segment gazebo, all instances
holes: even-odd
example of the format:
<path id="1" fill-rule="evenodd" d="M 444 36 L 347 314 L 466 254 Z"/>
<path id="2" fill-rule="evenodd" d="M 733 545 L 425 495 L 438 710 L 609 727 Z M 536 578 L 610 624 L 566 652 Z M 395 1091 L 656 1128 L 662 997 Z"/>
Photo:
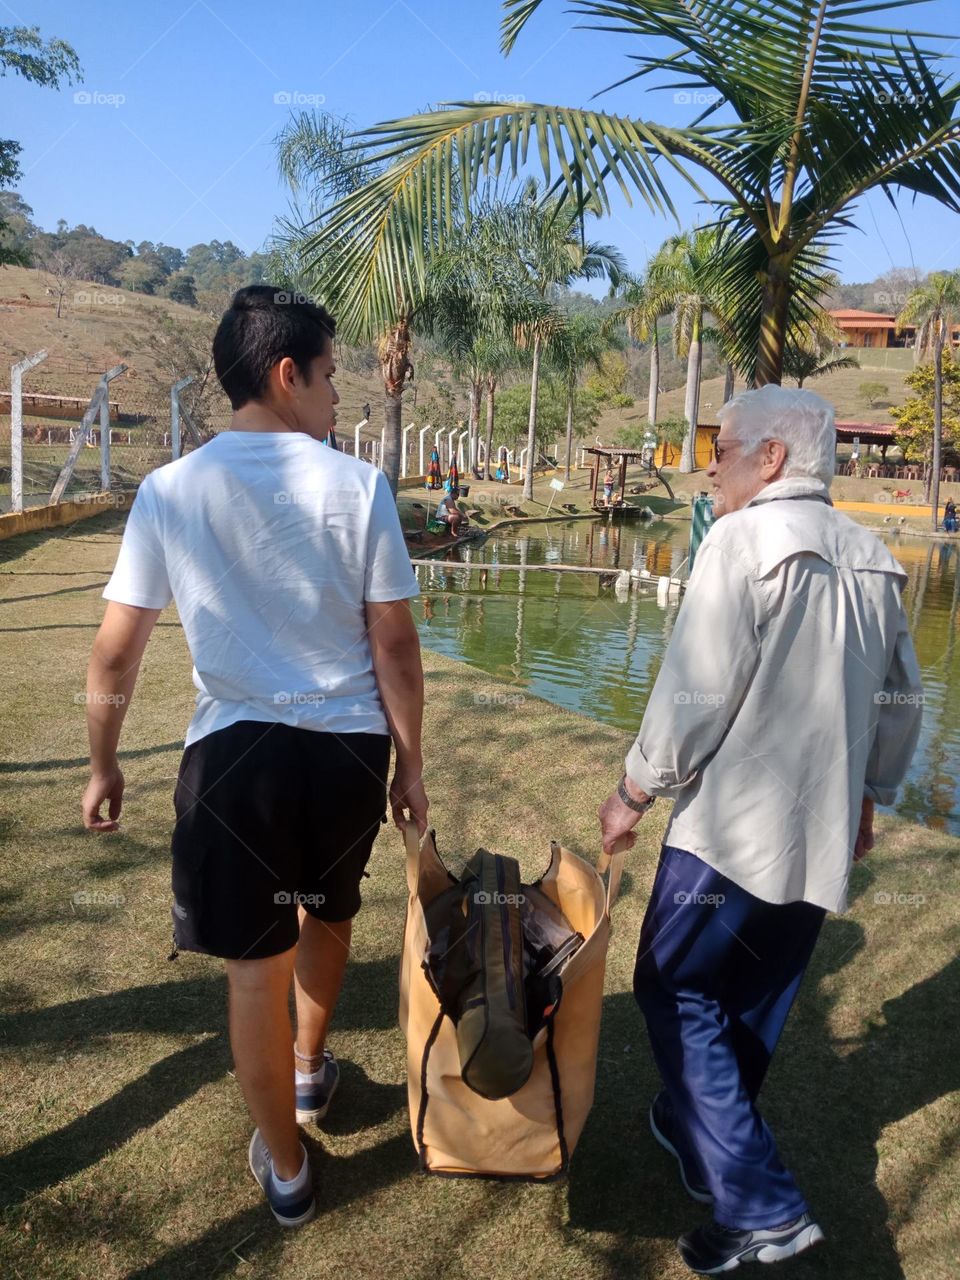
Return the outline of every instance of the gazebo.
<path id="1" fill-rule="evenodd" d="M 592 506 L 597 510 L 614 510 L 634 512 L 639 510 L 632 504 L 626 503 L 624 499 L 627 466 L 632 463 L 643 461 L 643 452 L 624 448 L 602 447 L 589 447 L 585 452 L 594 455 L 591 489 L 592 495 Z M 602 500 L 598 501 L 597 493 L 600 480 L 601 466 L 608 466 L 612 468 L 616 465 L 619 471 L 618 491 L 609 508 L 605 506 Z"/>

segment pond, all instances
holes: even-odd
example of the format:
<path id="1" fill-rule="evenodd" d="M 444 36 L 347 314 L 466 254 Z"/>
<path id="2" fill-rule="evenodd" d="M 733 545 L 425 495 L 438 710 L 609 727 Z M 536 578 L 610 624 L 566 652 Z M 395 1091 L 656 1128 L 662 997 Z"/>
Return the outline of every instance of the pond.
<path id="1" fill-rule="evenodd" d="M 573 520 L 505 529 L 482 543 L 452 548 L 445 559 L 418 570 L 422 594 L 414 605 L 424 646 L 483 670 L 499 681 L 629 732 L 637 730 L 679 608 L 676 596 L 665 598 L 650 587 L 617 595 L 612 587 L 600 589 L 598 576 L 525 571 L 528 566 L 558 564 L 620 570 L 646 570 L 655 578 L 675 573 L 687 556 L 688 523 Z M 890 535 L 885 539 L 910 576 L 904 597 L 924 678 L 925 700 L 922 738 L 895 811 L 915 821 L 960 835 L 960 651 L 955 643 L 960 591 L 960 543 Z"/>

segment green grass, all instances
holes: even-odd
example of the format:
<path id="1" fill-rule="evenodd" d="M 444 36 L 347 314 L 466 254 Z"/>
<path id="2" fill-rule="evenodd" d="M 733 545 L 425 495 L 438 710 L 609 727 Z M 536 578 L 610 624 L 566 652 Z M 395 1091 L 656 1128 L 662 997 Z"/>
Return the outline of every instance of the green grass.
<path id="1" fill-rule="evenodd" d="M 168 865 L 172 786 L 192 702 L 189 657 L 173 610 L 164 614 L 149 647 L 122 741 L 127 788 L 123 833 L 101 839 L 82 833 L 77 816 L 87 757 L 80 692 L 88 650 L 102 609 L 99 590 L 115 558 L 121 520 L 112 514 L 60 531 L 0 544 L 4 742 L 0 938 L 2 969 L 0 1171 L 0 1276 L 24 1280 L 179 1280 L 194 1277 L 568 1278 L 685 1277 L 672 1241 L 704 1215 L 679 1189 L 671 1162 L 647 1133 L 644 1111 L 657 1080 L 630 987 L 635 944 L 666 816 L 662 804 L 645 820 L 617 911 L 609 961 L 596 1104 L 567 1179 L 545 1187 L 427 1179 L 418 1173 L 406 1115 L 403 1042 L 396 1023 L 397 972 L 405 899 L 400 842 L 386 829 L 377 843 L 332 1043 L 343 1064 L 343 1085 L 327 1124 L 306 1136 L 323 1206 L 316 1223 L 293 1235 L 275 1227 L 244 1164 L 250 1125 L 230 1067 L 221 963 L 186 953 L 170 964 Z M 960 841 L 885 818 L 879 849 L 855 875 L 853 910 L 828 922 L 763 1096 L 763 1109 L 829 1237 L 825 1249 L 791 1266 L 790 1276 L 832 1280 L 947 1280 L 960 1270 L 960 1022 L 957 1018 L 960 926 Z M 441 847 L 455 864 L 479 845 L 519 855 L 529 876 L 543 869 L 552 835 L 590 856 L 596 854 L 596 806 L 619 773 L 626 735 L 527 697 L 522 705 L 476 704 L 473 694 L 503 687 L 464 667 L 426 653 L 428 784 Z M 91 890 L 124 897 L 117 905 L 74 906 L 73 894 Z M 926 895 L 921 906 L 877 903 L 877 892 Z"/>

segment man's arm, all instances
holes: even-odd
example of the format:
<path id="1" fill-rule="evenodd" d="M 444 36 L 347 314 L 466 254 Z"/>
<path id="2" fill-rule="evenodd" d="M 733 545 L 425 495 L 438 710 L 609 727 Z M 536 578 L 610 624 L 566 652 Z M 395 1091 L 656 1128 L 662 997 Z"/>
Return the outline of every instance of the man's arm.
<path id="1" fill-rule="evenodd" d="M 906 617 L 902 612 L 890 666 L 886 675 L 883 690 L 875 697 L 879 708 L 875 738 L 867 763 L 864 791 L 866 798 L 882 805 L 893 805 L 899 787 L 905 776 L 917 744 L 921 726 L 923 697 L 921 677 Z"/>
<path id="2" fill-rule="evenodd" d="M 641 803 L 654 796 L 675 792 L 691 782 L 719 747 L 755 673 L 760 653 L 760 635 L 766 613 L 755 586 L 732 557 L 709 541 L 702 546 L 636 740 L 625 759 L 625 789 L 632 799 Z M 599 810 L 604 850 L 609 853 L 617 839 L 633 844 L 632 830 L 641 816 L 621 801 L 614 789 Z"/>
<path id="3" fill-rule="evenodd" d="M 88 830 L 111 831 L 117 830 L 125 781 L 117 763 L 117 750 L 122 724 L 132 696 L 144 650 L 161 610 L 136 607 L 109 601 L 94 643 L 88 667 L 86 702 L 86 715 L 91 757 L 91 777 L 82 800 L 83 824 Z M 109 818 L 100 817 L 100 806 L 109 801 Z"/>
<path id="4" fill-rule="evenodd" d="M 891 805 L 905 776 L 917 744 L 921 727 L 923 698 L 920 671 L 905 615 L 902 611 L 892 659 L 881 693 L 877 697 L 879 711 L 876 734 L 867 765 L 860 821 L 854 849 L 854 862 L 862 860 L 874 846 L 874 804 Z"/>
<path id="5" fill-rule="evenodd" d="M 396 825 L 402 830 L 404 808 L 408 810 L 422 835 L 426 829 L 429 804 L 422 781 L 423 767 L 421 739 L 423 703 L 423 676 L 418 633 L 407 598 L 388 602 L 365 602 L 366 623 L 376 679 L 396 751 L 395 773 L 390 788 L 391 811 Z"/>

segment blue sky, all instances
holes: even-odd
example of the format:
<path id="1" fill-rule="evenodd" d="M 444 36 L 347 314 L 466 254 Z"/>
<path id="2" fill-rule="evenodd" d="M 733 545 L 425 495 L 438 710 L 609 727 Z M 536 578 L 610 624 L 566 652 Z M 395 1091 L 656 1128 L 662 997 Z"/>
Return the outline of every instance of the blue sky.
<path id="1" fill-rule="evenodd" d="M 0 25 L 39 25 L 43 35 L 66 38 L 78 52 L 85 74 L 83 85 L 53 93 L 9 75 L 0 81 L 0 131 L 23 143 L 21 191 L 40 225 L 52 229 L 61 216 L 72 225 L 83 221 L 110 238 L 161 241 L 186 248 L 200 241 L 231 239 L 248 253 L 261 247 L 276 214 L 286 211 L 287 199 L 276 175 L 272 141 L 291 109 L 274 99 L 279 94 L 349 117 L 359 126 L 414 113 L 440 101 L 472 99 L 477 95 L 584 106 L 592 94 L 626 73 L 635 42 L 625 37 L 574 29 L 577 19 L 557 0 L 536 14 L 508 59 L 498 52 L 500 7 L 496 0 L 353 0 L 336 5 L 308 0 L 136 0 L 46 0 L 41 4 L 0 0 Z M 860 231 L 845 234 L 836 258 L 844 280 L 870 280 L 895 264 L 927 270 L 960 266 L 960 219 L 929 200 L 899 199 L 902 221 L 880 194 L 861 202 L 856 219 Z M 637 203 L 617 202 L 613 216 L 593 229 L 594 237 L 617 244 L 637 270 L 674 226 Z M 648 93 L 630 86 L 602 95 L 597 106 L 673 124 L 688 123 L 693 109 L 675 104 L 672 93 Z M 894 11 L 889 23 L 927 31 L 960 32 L 955 0 L 934 0 L 914 10 Z M 671 181 L 671 190 L 685 222 L 696 220 L 699 208 L 680 183 Z M 93 100 L 75 103 L 78 89 Z"/>

